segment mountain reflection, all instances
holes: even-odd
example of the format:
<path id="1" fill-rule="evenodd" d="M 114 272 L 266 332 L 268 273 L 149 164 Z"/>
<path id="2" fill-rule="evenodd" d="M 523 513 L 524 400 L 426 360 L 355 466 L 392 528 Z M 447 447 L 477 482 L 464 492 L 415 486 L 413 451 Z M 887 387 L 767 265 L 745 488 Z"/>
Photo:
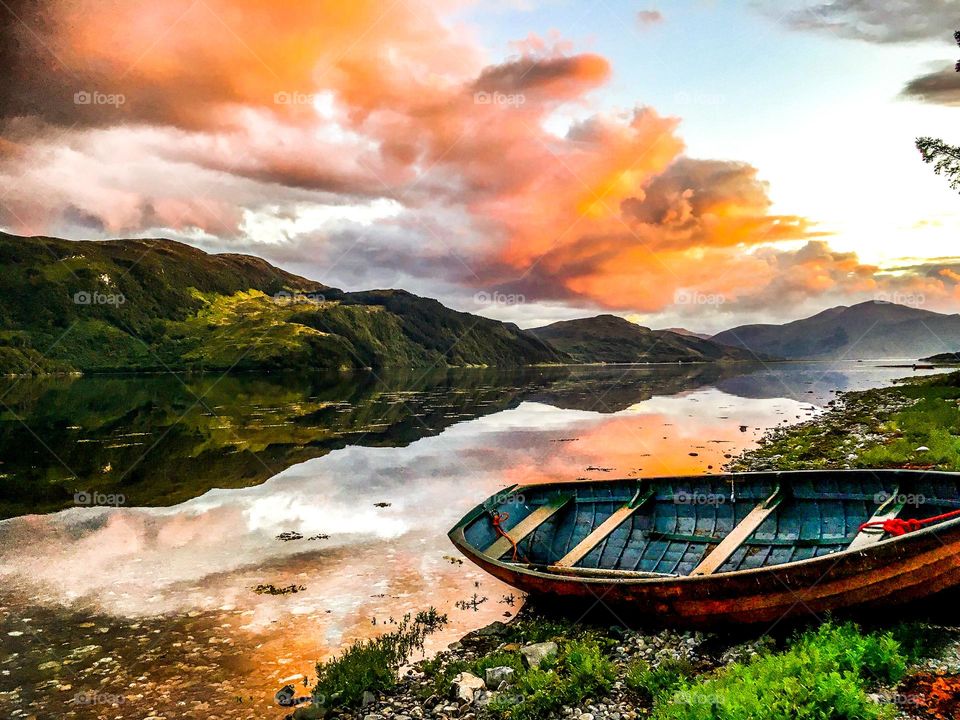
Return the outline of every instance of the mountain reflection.
<path id="1" fill-rule="evenodd" d="M 673 394 L 714 382 L 732 369 L 706 365 L 623 368 L 540 368 L 506 372 L 483 369 L 300 376 L 113 376 L 11 381 L 0 388 L 0 517 L 59 510 L 94 497 L 121 496 L 127 506 L 175 505 L 214 488 L 237 488 L 259 484 L 290 466 L 348 445 L 402 446 L 426 436 L 438 434 L 452 424 L 512 408 L 527 400 L 603 413 L 614 412 L 659 394 Z"/>

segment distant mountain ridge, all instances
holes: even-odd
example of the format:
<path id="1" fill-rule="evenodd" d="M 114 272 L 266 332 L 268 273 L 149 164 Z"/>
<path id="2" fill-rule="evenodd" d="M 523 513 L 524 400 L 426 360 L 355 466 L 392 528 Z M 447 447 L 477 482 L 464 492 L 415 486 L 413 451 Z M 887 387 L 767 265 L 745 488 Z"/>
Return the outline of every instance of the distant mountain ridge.
<path id="1" fill-rule="evenodd" d="M 76 371 L 345 369 L 354 367 L 491 365 L 512 366 L 570 361 L 544 342 L 513 325 L 452 310 L 435 301 L 396 289 L 350 293 L 289 273 L 253 256 L 209 253 L 179 242 L 168 240 L 74 241 L 43 237 L 26 238 L 0 233 L 0 374 L 33 374 Z"/>
<path id="2" fill-rule="evenodd" d="M 236 254 L 210 254 L 180 242 L 158 239 L 74 241 L 45 237 L 24 238 L 0 232 L 0 374 L 179 370 L 301 370 L 370 367 L 492 366 L 581 363 L 690 362 L 790 359 L 834 359 L 919 358 L 960 349 L 960 317 L 881 302 L 836 307 L 791 323 L 739 326 L 707 338 L 683 329 L 653 330 L 612 314 L 561 322 L 530 330 L 448 308 L 437 301 L 400 290 L 344 291 L 282 270 L 259 258 Z"/>
<path id="3" fill-rule="evenodd" d="M 710 338 L 716 342 L 753 351 L 793 359 L 859 359 L 916 358 L 954 350 L 960 346 L 960 315 L 939 313 L 881 301 L 869 301 L 850 306 L 834 307 L 809 317 L 780 325 L 768 324 L 745 325 L 718 333 Z"/>
<path id="4" fill-rule="evenodd" d="M 672 332 L 679 335 L 695 337 L 706 340 L 709 340 L 712 336 L 708 333 L 701 333 L 680 327 L 664 328 L 665 331 Z"/>
<path id="5" fill-rule="evenodd" d="M 681 334 L 667 330 L 654 330 L 637 324 L 618 316 L 606 314 L 588 318 L 557 322 L 543 327 L 531 329 L 530 333 L 548 342 L 560 351 L 569 355 L 577 362 L 631 363 L 640 362 L 683 362 L 737 360 L 757 360 L 756 356 L 750 351 L 739 348 L 726 347 L 714 341 L 701 338 L 691 334 Z"/>

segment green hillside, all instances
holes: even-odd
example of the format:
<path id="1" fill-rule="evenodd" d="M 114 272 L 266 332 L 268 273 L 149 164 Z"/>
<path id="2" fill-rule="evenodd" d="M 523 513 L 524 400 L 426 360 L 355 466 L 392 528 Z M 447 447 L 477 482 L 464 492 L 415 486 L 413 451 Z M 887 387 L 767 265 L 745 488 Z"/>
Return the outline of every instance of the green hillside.
<path id="1" fill-rule="evenodd" d="M 162 240 L 72 241 L 41 237 L 25 238 L 0 233 L 0 374 L 167 370 L 262 370 L 453 365 L 524 365 L 564 360 L 545 343 L 511 325 L 451 310 L 437 302 L 400 291 L 344 292 L 286 272 L 256 257 L 230 254 L 209 254 L 179 242 Z"/>

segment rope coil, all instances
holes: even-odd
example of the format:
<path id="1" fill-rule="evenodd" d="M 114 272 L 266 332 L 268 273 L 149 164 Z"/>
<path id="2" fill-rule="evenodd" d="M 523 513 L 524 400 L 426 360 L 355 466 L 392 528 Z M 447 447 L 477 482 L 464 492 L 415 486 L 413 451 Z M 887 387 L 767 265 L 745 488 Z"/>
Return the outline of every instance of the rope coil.
<path id="1" fill-rule="evenodd" d="M 859 529 L 860 533 L 869 528 L 880 528 L 882 533 L 888 533 L 893 536 L 898 537 L 921 529 L 929 525 L 955 518 L 960 516 L 960 510 L 955 510 L 943 514 L 923 519 L 909 519 L 891 518 L 884 520 L 870 521 L 860 524 Z"/>

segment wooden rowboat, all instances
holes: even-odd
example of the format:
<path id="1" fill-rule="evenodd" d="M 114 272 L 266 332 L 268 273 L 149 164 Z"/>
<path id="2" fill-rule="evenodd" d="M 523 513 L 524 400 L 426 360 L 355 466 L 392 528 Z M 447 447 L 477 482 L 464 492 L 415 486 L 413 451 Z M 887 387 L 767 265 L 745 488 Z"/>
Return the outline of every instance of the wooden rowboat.
<path id="1" fill-rule="evenodd" d="M 526 592 L 556 599 L 579 599 L 623 607 L 632 619 L 693 626 L 723 623 L 772 623 L 787 617 L 851 608 L 875 608 L 918 599 L 960 583 L 960 474 L 904 470 L 774 472 L 563 483 L 508 488 L 472 510 L 448 533 L 453 542 L 468 558 L 499 579 Z"/>

